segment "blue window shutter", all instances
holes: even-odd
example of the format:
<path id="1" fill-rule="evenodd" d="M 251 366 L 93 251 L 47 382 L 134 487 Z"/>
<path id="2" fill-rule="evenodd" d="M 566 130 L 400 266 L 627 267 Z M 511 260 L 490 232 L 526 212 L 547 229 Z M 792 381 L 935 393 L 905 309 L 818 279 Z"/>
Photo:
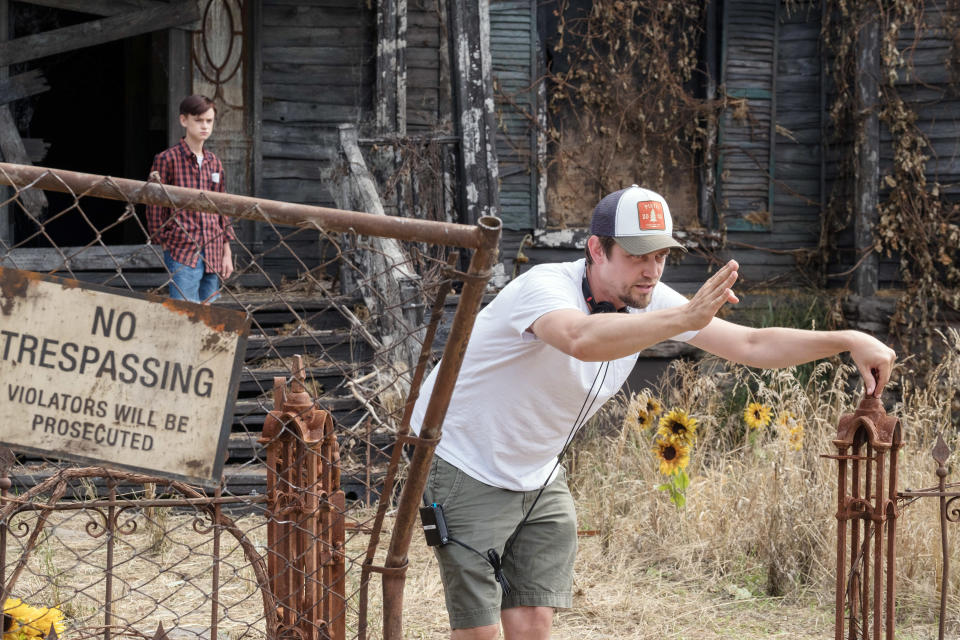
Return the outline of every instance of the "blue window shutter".
<path id="1" fill-rule="evenodd" d="M 775 142 L 777 45 L 780 1 L 727 0 L 724 4 L 722 43 L 721 81 L 729 98 L 745 100 L 747 109 L 733 105 L 720 116 L 718 165 L 718 209 L 721 224 L 734 231 L 768 231 L 772 230 Z"/>
<path id="2" fill-rule="evenodd" d="M 538 74 L 536 0 L 490 0 L 490 45 L 498 127 L 496 141 L 499 172 L 501 215 L 505 229 L 523 230 L 536 228 L 538 187 L 537 159 L 537 86 Z"/>

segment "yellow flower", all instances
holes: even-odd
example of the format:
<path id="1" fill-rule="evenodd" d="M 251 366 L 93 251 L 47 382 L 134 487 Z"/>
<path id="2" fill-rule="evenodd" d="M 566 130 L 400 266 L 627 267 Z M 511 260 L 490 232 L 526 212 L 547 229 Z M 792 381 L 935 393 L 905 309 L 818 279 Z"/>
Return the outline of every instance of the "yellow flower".
<path id="1" fill-rule="evenodd" d="M 804 433 L 804 429 L 803 425 L 798 423 L 788 431 L 788 440 L 792 448 L 797 451 L 801 450 L 803 446 Z"/>
<path id="2" fill-rule="evenodd" d="M 57 608 L 31 607 L 18 598 L 6 599 L 4 606 L 4 640 L 16 640 L 32 637 L 44 637 L 48 635 L 52 626 L 58 636 L 62 636 L 66 628 L 62 612 Z"/>
<path id="3" fill-rule="evenodd" d="M 689 447 L 685 442 L 675 439 L 665 438 L 658 438 L 655 443 L 656 447 L 652 450 L 659 461 L 659 467 L 660 473 L 667 476 L 671 475 L 677 471 L 685 469 L 689 463 Z"/>
<path id="4" fill-rule="evenodd" d="M 652 416 L 657 416 L 661 414 L 663 410 L 661 403 L 656 399 L 652 397 L 648 397 L 646 401 L 646 405 L 645 409 L 646 413 Z"/>
<path id="5" fill-rule="evenodd" d="M 627 415 L 626 421 L 626 425 L 639 432 L 648 430 L 654 424 L 654 416 L 645 411 L 639 411 L 635 412 L 632 412 Z"/>
<path id="6" fill-rule="evenodd" d="M 753 429 L 761 429 L 770 424 L 772 411 L 770 407 L 756 402 L 750 404 L 744 412 L 744 419 L 748 426 Z"/>
<path id="7" fill-rule="evenodd" d="M 789 441 L 792 448 L 797 451 L 801 450 L 803 446 L 804 430 L 802 425 L 798 425 L 788 431 Z"/>
<path id="8" fill-rule="evenodd" d="M 669 439 L 676 440 L 687 446 L 692 445 L 696 437 L 697 420 L 689 415 L 683 409 L 673 409 L 666 415 L 660 419 L 657 435 Z"/>
<path id="9" fill-rule="evenodd" d="M 655 417 L 662 412 L 662 408 L 659 402 L 655 399 L 647 396 L 646 392 L 642 394 L 632 396 L 626 410 L 625 425 L 639 432 L 645 431 L 651 428 L 655 423 Z"/>
<path id="10" fill-rule="evenodd" d="M 793 449 L 798 451 L 802 449 L 804 436 L 804 426 L 796 417 L 792 412 L 786 411 L 779 415 L 776 422 L 779 427 L 786 431 L 786 436 L 790 445 Z"/>
<path id="11" fill-rule="evenodd" d="M 788 427 L 792 424 L 796 424 L 797 422 L 796 416 L 790 411 L 784 411 L 778 415 L 776 422 L 777 425 L 783 427 Z"/>

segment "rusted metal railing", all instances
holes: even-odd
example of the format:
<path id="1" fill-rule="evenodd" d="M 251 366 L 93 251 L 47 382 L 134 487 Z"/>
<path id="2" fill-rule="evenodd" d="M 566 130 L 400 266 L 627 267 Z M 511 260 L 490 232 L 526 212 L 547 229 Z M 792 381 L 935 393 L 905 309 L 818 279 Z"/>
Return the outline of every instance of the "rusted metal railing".
<path id="1" fill-rule="evenodd" d="M 427 474 L 472 328 L 497 255 L 501 221 L 489 216 L 469 225 L 334 209 L 39 167 L 0 163 L 0 183 L 13 187 L 13 196 L 4 203 L 24 226 L 8 241 L 0 239 L 0 263 L 22 270 L 87 275 L 103 271 L 106 285 L 130 289 L 170 285 L 163 263 L 133 205 L 139 204 L 206 212 L 263 223 L 270 239 L 234 239 L 241 248 L 237 276 L 222 283 L 223 302 L 252 315 L 257 347 L 249 350 L 244 372 L 248 387 L 242 400 L 250 419 L 238 411 L 230 446 L 251 453 L 234 467 L 240 482 L 226 473 L 222 490 L 212 495 L 168 479 L 101 468 L 55 470 L 49 479 L 14 497 L 3 472 L 0 480 L 0 595 L 9 594 L 19 572 L 6 550 L 11 538 L 30 554 L 48 513 L 77 510 L 103 522 L 107 564 L 115 562 L 113 538 L 130 534 L 121 514 L 154 507 L 193 510 L 201 521 L 193 529 L 212 538 L 212 588 L 199 589 L 209 605 L 211 638 L 230 616 L 218 592 L 221 532 L 233 535 L 245 552 L 264 600 L 264 615 L 255 622 L 239 621 L 271 638 L 291 636 L 299 640 L 345 637 L 345 618 L 356 612 L 346 592 L 347 572 L 361 571 L 357 630 L 362 638 L 367 628 L 366 593 L 371 573 L 382 574 L 384 639 L 402 638 L 403 591 L 408 551 Z M 463 282 L 420 437 L 409 437 L 408 415 L 432 353 L 432 341 L 444 316 L 443 301 L 455 281 Z M 395 340 L 378 340 L 339 279 L 347 272 L 364 281 L 358 289 L 383 303 L 371 312 L 394 314 Z M 305 393 L 303 363 L 296 365 L 288 390 L 274 375 L 276 368 L 286 372 L 291 343 L 312 359 L 308 376 L 328 376 L 321 407 L 339 412 L 336 425 Z M 93 612 L 83 615 L 108 640 L 124 622 L 111 607 L 111 589 L 129 590 L 129 584 L 107 567 L 107 603 L 92 595 Z M 222 512 L 227 505 L 268 509 L 266 561 L 236 522 Z M 373 562 L 399 470 L 401 445 L 414 447 L 382 567 Z M 372 527 L 345 517 L 358 507 L 340 487 L 341 468 L 348 478 L 365 478 L 361 494 L 382 496 Z M 61 210 L 34 216 L 21 202 L 31 190 L 57 191 L 73 197 Z M 403 241 L 397 252 L 384 253 L 376 269 L 359 269 L 358 255 L 378 251 L 376 243 L 360 246 L 358 235 Z M 57 232 L 46 227 L 70 219 L 90 238 L 81 246 L 57 247 Z M 363 565 L 344 555 L 344 531 L 370 533 L 370 545 Z M 83 211 L 90 197 L 126 202 L 124 212 L 99 218 Z M 417 274 L 416 284 L 391 297 L 377 286 L 401 270 Z M 320 309 L 341 315 L 348 325 L 349 339 L 329 335 Z M 260 447 L 265 444 L 269 498 L 242 484 L 263 470 Z M 392 413 L 399 403 L 381 402 L 379 394 L 398 389 L 407 394 L 403 419 Z M 110 495 L 83 499 L 80 481 L 107 483 Z M 437 295 L 428 328 L 422 315 L 405 313 L 428 298 L 428 291 Z M 415 344 L 423 349 L 417 362 L 399 357 L 397 344 Z M 105 234 L 122 231 L 132 244 L 117 248 L 106 243 Z M 29 510 L 40 514 L 32 529 L 10 519 Z M 259 325 L 255 314 L 261 310 L 293 318 Z M 458 257 L 447 248 L 471 250 L 468 269 L 457 271 Z M 305 244 L 303 230 L 317 231 L 309 259 L 298 252 Z M 369 469 L 374 451 L 379 465 L 388 466 L 380 447 L 393 446 L 390 468 Z M 268 389 L 260 381 L 274 380 L 274 410 L 265 417 Z M 356 399 L 360 409 L 322 404 L 327 396 L 335 402 Z M 136 483 L 161 486 L 167 497 L 155 498 Z M 361 469 L 354 448 L 365 446 L 367 469 Z M 34 246 L 52 249 L 50 260 L 34 255 Z M 163 602 L 155 599 L 151 615 L 159 615 Z M 336 434 L 349 444 L 338 454 Z M 353 468 L 344 468 L 340 456 L 349 457 Z M 25 474 L 13 473 L 15 487 Z"/>
<path id="2" fill-rule="evenodd" d="M 252 504 L 266 502 L 267 496 L 252 496 L 245 498 L 222 498 L 218 490 L 214 496 L 207 496 L 200 489 L 166 478 L 100 467 L 66 468 L 20 495 L 13 496 L 7 491 L 10 484 L 6 469 L 0 464 L 0 594 L 0 603 L 15 592 L 16 585 L 32 556 L 41 544 L 51 516 L 56 512 L 83 511 L 90 519 L 84 528 L 88 537 L 105 539 L 106 557 L 103 567 L 104 603 L 102 624 L 95 628 L 74 629 L 85 637 L 99 635 L 105 640 L 129 634 L 145 636 L 143 630 L 135 629 L 115 618 L 113 608 L 118 595 L 114 583 L 117 567 L 115 555 L 118 540 L 136 535 L 141 527 L 134 516 L 144 508 L 184 508 L 194 511 L 191 528 L 199 534 L 213 534 L 214 546 L 210 576 L 211 630 L 216 631 L 218 625 L 220 593 L 219 567 L 221 563 L 218 539 L 223 531 L 234 537 L 255 577 L 263 607 L 266 639 L 278 639 L 279 625 L 276 602 L 269 585 L 268 570 L 260 554 L 237 522 L 222 512 L 222 504 Z M 110 491 L 106 499 L 72 500 L 67 495 L 72 483 L 78 481 L 91 481 L 97 479 L 105 479 Z M 160 486 L 167 492 L 181 497 L 150 499 L 124 497 L 117 493 L 120 485 Z M 5 576 L 7 540 L 10 535 L 27 539 L 10 576 Z M 32 526 L 20 520 L 15 528 L 9 525 L 15 516 L 36 511 L 38 515 Z M 161 626 L 153 637 L 166 638 Z"/>
<path id="3" fill-rule="evenodd" d="M 916 490 L 906 489 L 897 495 L 904 501 L 904 506 L 921 498 L 935 497 L 939 500 L 942 565 L 938 634 L 938 640 L 945 640 L 946 624 L 946 613 L 950 580 L 950 550 L 948 542 L 948 523 L 956 523 L 960 521 L 960 483 L 947 483 L 946 478 L 950 474 L 946 463 L 953 452 L 943 439 L 942 434 L 938 434 L 937 442 L 932 451 L 932 457 L 937 464 L 936 473 L 938 484 L 935 488 Z"/>
<path id="4" fill-rule="evenodd" d="M 34 188 L 71 194 L 76 197 L 92 197 L 188 210 L 216 213 L 233 218 L 245 219 L 283 225 L 302 226 L 311 225 L 326 231 L 346 232 L 440 245 L 476 249 L 488 248 L 491 234 L 495 237 L 494 248 L 499 238 L 500 222 L 497 218 L 481 220 L 479 226 L 386 216 L 223 193 L 213 192 L 149 182 L 26 165 L 20 165 L 0 162 L 0 183 L 20 189 Z"/>
<path id="5" fill-rule="evenodd" d="M 899 419 L 887 415 L 878 398 L 865 397 L 855 412 L 841 417 L 835 442 L 839 454 L 830 457 L 838 461 L 837 555 L 835 640 L 852 640 L 867 638 L 893 640 L 895 619 L 894 613 L 896 552 L 896 521 L 899 514 L 897 502 L 897 454 L 903 443 Z"/>

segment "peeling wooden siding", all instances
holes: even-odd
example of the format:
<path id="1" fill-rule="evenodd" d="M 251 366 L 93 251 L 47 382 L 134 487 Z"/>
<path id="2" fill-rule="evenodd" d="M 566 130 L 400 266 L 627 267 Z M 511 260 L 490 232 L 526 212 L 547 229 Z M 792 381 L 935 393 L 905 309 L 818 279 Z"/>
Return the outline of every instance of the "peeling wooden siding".
<path id="1" fill-rule="evenodd" d="M 434 132 L 438 129 L 446 133 L 452 133 L 452 115 L 450 105 L 450 82 L 447 44 L 445 37 L 445 19 L 446 3 L 442 0 L 407 0 L 407 33 L 406 37 L 407 57 L 407 102 L 406 115 L 408 133 Z"/>
<path id="2" fill-rule="evenodd" d="M 948 28 L 949 23 L 960 24 L 960 11 L 944 0 L 928 0 L 924 5 L 919 32 L 911 22 L 900 29 L 897 48 L 905 52 L 905 66 L 898 71 L 896 86 L 908 109 L 917 113 L 916 124 L 929 141 L 928 157 L 925 174 L 928 189 L 939 183 L 939 193 L 950 202 L 960 202 L 960 94 L 955 83 L 960 79 L 960 61 L 956 57 L 960 51 L 954 48 L 954 35 Z M 879 200 L 881 204 L 888 196 L 890 190 L 883 177 L 891 175 L 895 142 L 888 128 L 882 121 L 879 128 Z M 852 226 L 836 236 L 837 257 L 829 272 L 840 273 L 850 270 L 858 260 L 853 231 Z M 879 257 L 877 284 L 880 289 L 900 287 L 899 255 Z M 849 283 L 849 277 L 835 278 L 830 283 L 842 286 Z"/>
<path id="3" fill-rule="evenodd" d="M 287 0 L 263 0 L 262 56 L 263 134 L 263 176 L 260 196 L 293 202 L 333 206 L 333 200 L 320 178 L 319 169 L 336 154 L 338 124 L 359 122 L 372 119 L 375 52 L 374 13 L 364 0 L 314 0 L 310 2 L 294 2 Z"/>

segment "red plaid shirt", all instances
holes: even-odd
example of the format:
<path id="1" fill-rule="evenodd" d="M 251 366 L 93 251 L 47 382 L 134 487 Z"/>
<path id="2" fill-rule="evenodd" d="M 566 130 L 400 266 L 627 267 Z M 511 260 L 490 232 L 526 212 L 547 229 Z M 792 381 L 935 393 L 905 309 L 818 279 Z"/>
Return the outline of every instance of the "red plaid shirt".
<path id="1" fill-rule="evenodd" d="M 223 267 L 223 244 L 235 238 L 230 219 L 219 214 L 185 210 L 176 210 L 148 204 L 146 212 L 147 225 L 151 241 L 159 243 L 179 263 L 195 267 L 199 258 L 200 251 L 205 249 L 205 272 L 221 274 Z M 198 166 L 197 157 L 190 149 L 185 140 L 181 139 L 179 144 L 156 155 L 151 170 L 151 174 L 156 170 L 162 183 L 177 186 L 225 193 L 225 178 L 221 161 L 210 151 L 204 150 L 202 164 Z"/>

